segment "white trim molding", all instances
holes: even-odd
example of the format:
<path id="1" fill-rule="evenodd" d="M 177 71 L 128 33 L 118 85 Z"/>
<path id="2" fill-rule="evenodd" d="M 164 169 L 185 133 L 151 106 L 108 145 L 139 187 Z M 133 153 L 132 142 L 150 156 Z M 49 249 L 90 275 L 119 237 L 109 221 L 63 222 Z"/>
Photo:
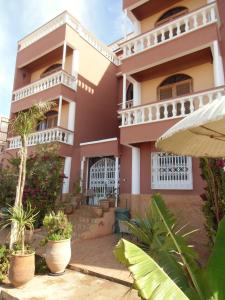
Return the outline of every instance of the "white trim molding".
<path id="1" fill-rule="evenodd" d="M 117 141 L 117 137 L 113 138 L 105 139 L 93 141 L 88 142 L 80 143 L 80 146 L 82 146 L 94 144 L 103 143 L 108 142 Z"/>

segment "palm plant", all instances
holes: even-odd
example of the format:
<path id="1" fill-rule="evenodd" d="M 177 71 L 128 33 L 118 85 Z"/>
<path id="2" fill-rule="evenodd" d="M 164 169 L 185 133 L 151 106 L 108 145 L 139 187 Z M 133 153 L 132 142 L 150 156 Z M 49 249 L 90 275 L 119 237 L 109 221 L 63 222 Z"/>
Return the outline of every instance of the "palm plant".
<path id="1" fill-rule="evenodd" d="M 44 103 L 39 103 L 33 106 L 29 109 L 27 111 L 23 111 L 19 112 L 15 119 L 10 122 L 10 127 L 14 135 L 18 135 L 21 140 L 21 147 L 19 151 L 19 156 L 20 160 L 19 169 L 18 180 L 16 190 L 16 194 L 14 206 L 22 206 L 22 201 L 24 189 L 26 178 L 26 166 L 28 154 L 27 143 L 29 134 L 33 132 L 37 126 L 38 122 L 44 118 L 47 111 L 49 111 L 54 104 L 51 102 Z M 15 240 L 18 234 L 17 232 L 16 223 L 12 221 L 10 240 L 10 247 L 11 249 L 14 242 L 15 244 Z"/>
<path id="2" fill-rule="evenodd" d="M 20 251 L 21 254 L 24 255 L 26 251 L 25 246 L 25 230 L 28 229 L 31 231 L 34 229 L 33 225 L 37 216 L 38 212 L 35 212 L 35 209 L 31 208 L 31 204 L 28 204 L 25 210 L 22 205 L 16 206 L 10 206 L 3 215 L 4 224 L 3 224 L 2 228 L 5 228 L 9 226 L 13 223 L 15 224 L 17 229 L 16 234 L 16 239 L 17 247 L 19 247 Z"/>
<path id="3" fill-rule="evenodd" d="M 19 112 L 15 119 L 10 122 L 10 127 L 13 133 L 14 134 L 19 136 L 21 140 L 21 147 L 19 153 L 20 160 L 19 171 L 18 181 L 16 193 L 15 205 L 22 205 L 22 200 L 25 183 L 26 177 L 26 172 L 27 150 L 27 144 L 28 136 L 34 131 L 37 126 L 38 122 L 44 118 L 46 112 L 50 110 L 53 105 L 50 101 L 45 103 L 39 103 L 33 106 L 29 109 L 27 111 L 23 111 Z"/>
<path id="4" fill-rule="evenodd" d="M 168 252 L 168 255 L 178 258 L 170 265 L 170 270 L 162 264 L 162 261 L 158 260 L 158 262 L 153 259 L 149 253 L 144 251 L 139 247 L 123 239 L 117 245 L 114 252 L 118 260 L 129 268 L 134 278 L 134 286 L 139 292 L 140 298 L 145 299 L 161 300 L 180 299 L 207 300 L 211 299 L 216 300 L 225 299 L 225 288 L 224 284 L 225 268 L 225 264 L 223 258 L 224 254 L 225 236 L 225 217 L 220 223 L 213 251 L 206 268 L 201 268 L 192 253 L 190 254 L 187 244 L 182 236 L 174 232 L 174 224 L 171 215 L 159 195 L 155 195 L 152 200 L 152 205 L 155 210 L 162 225 L 166 231 L 173 250 Z M 175 265 L 181 265 L 180 269 Z"/>

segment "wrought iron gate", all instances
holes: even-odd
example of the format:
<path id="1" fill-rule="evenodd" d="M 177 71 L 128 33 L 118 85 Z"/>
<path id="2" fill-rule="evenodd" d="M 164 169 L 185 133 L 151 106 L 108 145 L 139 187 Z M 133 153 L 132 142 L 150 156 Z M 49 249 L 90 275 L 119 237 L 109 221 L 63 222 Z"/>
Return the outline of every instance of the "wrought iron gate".
<path id="1" fill-rule="evenodd" d="M 115 159 L 111 158 L 101 158 L 91 166 L 89 176 L 89 189 L 93 190 L 94 195 L 93 204 L 97 204 L 99 200 L 107 197 L 107 195 L 114 193 L 115 183 Z"/>

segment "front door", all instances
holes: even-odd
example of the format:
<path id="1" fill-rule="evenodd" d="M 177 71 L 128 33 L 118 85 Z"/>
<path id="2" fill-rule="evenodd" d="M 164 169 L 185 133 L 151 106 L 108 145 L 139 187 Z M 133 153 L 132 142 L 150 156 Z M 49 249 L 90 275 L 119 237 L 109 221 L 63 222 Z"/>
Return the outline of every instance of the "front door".
<path id="1" fill-rule="evenodd" d="M 89 178 L 89 189 L 93 191 L 94 196 L 93 199 L 90 199 L 92 204 L 96 205 L 100 199 L 104 199 L 105 198 L 109 195 L 114 193 L 115 191 L 115 159 L 113 158 L 106 157 L 98 160 L 90 167 Z"/>

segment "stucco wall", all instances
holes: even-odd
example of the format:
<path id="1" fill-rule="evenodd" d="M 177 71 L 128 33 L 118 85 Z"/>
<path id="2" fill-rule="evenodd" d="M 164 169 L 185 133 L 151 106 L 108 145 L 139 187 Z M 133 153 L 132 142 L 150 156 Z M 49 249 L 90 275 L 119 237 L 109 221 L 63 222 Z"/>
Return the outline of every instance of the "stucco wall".
<path id="1" fill-rule="evenodd" d="M 195 10 L 204 5 L 208 3 L 207 2 L 206 0 L 196 0 L 192 1 L 188 0 L 184 0 L 174 5 L 172 5 L 166 9 L 159 12 L 147 18 L 146 18 L 140 22 L 141 24 L 141 32 L 145 32 L 150 30 L 154 28 L 157 21 L 163 13 L 174 7 L 182 6 L 187 7 L 189 11 L 191 11 Z"/>
<path id="2" fill-rule="evenodd" d="M 205 63 L 201 65 L 200 65 L 180 71 L 179 73 L 183 73 L 188 75 L 193 78 L 193 92 L 196 92 L 208 89 L 213 88 L 214 84 L 213 71 L 213 65 L 210 63 Z M 157 89 L 161 82 L 169 76 L 165 76 L 167 77 L 159 77 L 154 79 L 148 80 L 141 82 L 141 103 L 143 104 L 157 101 Z"/>

